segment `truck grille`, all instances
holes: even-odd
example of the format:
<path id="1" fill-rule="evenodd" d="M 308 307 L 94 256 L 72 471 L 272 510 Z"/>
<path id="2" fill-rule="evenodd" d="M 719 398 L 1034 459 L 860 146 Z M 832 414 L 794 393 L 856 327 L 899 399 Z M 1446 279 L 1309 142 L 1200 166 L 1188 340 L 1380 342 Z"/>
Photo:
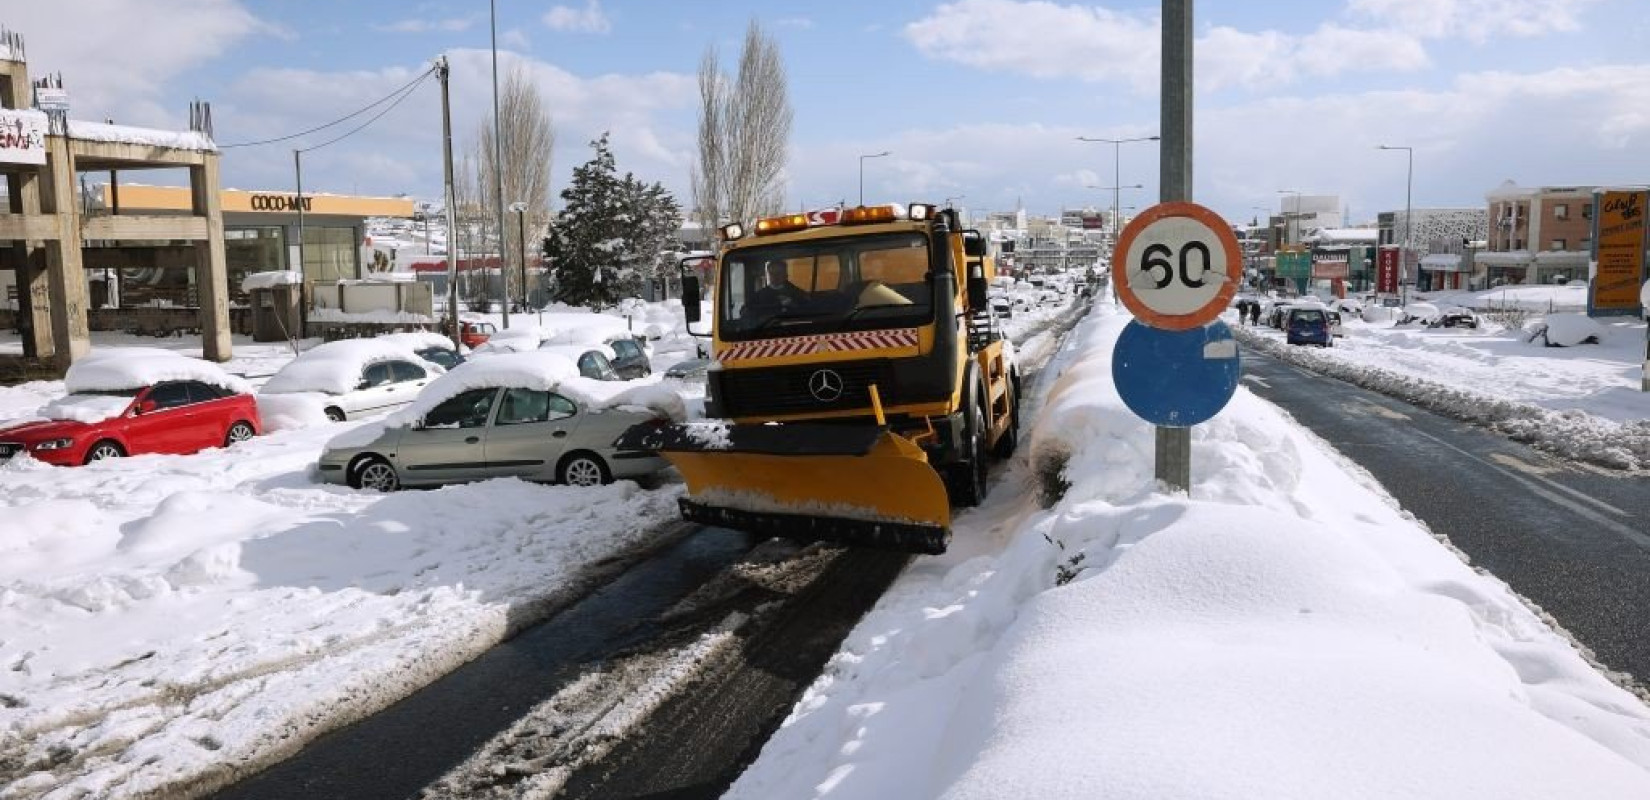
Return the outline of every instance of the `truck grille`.
<path id="1" fill-rule="evenodd" d="M 721 389 L 717 398 L 723 405 L 723 413 L 731 417 L 771 416 L 868 408 L 870 404 L 868 386 L 876 383 L 883 406 L 896 404 L 898 393 L 889 361 L 877 361 L 726 370 L 720 373 Z M 841 395 L 833 400 L 820 400 L 811 390 L 810 383 L 821 370 L 830 370 L 840 377 Z"/>

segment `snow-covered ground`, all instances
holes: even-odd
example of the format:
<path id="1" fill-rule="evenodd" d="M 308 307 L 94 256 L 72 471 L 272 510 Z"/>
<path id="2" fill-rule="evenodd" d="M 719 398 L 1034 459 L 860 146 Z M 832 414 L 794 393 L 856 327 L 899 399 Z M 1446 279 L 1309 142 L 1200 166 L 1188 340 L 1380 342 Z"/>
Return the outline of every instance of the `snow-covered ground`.
<path id="1" fill-rule="evenodd" d="M 1266 327 L 1241 327 L 1232 311 L 1226 317 L 1246 344 L 1302 365 L 1463 419 L 1478 422 L 1569 457 L 1618 468 L 1650 468 L 1650 394 L 1641 390 L 1646 331 L 1643 319 L 1594 320 L 1601 332 L 1598 343 L 1553 348 L 1529 337 L 1554 308 L 1561 315 L 1573 315 L 1576 298 L 1585 308 L 1585 294 L 1572 287 L 1534 287 L 1436 296 L 1429 301 L 1440 306 L 1460 304 L 1483 310 L 1480 328 L 1429 328 L 1418 324 L 1397 325 L 1390 321 L 1365 322 L 1349 315 L 1343 323 L 1346 334 L 1329 349 L 1285 346 L 1282 332 Z M 1507 317 L 1493 312 L 1504 304 L 1529 313 Z"/>
<path id="2" fill-rule="evenodd" d="M 328 439 L 367 421 L 283 429 L 234 447 L 187 456 L 142 456 L 65 470 L 22 459 L 0 466 L 0 798 L 168 796 L 216 786 L 289 755 L 315 736 L 385 706 L 475 656 L 580 587 L 581 574 L 619 552 L 648 544 L 650 531 L 675 517 L 679 483 L 648 490 L 627 482 L 592 489 L 537 485 L 510 479 L 385 495 L 320 484 L 308 472 Z M 601 315 L 564 307 L 511 319 L 540 338 L 587 342 L 629 330 L 652 336 L 653 382 L 676 389 L 692 408 L 702 406 L 703 384 L 662 380 L 665 368 L 694 354 L 694 341 L 681 328 L 680 303 L 635 304 Z M 289 347 L 237 340 L 230 368 L 259 386 L 293 356 Z M 66 390 L 61 380 L 0 388 L 0 423 L 29 416 Z M 93 347 L 161 344 L 199 356 L 199 341 L 96 334 Z M 1050 307 L 1019 317 L 1016 332 L 1046 326 L 1063 308 Z"/>
<path id="3" fill-rule="evenodd" d="M 1650 798 L 1650 708 L 1602 676 L 1498 580 L 1478 573 L 1400 509 L 1369 477 L 1244 388 L 1220 415 L 1193 430 L 1193 497 L 1154 492 L 1154 432 L 1125 408 L 1110 381 L 1110 351 L 1127 318 L 1103 304 L 1056 357 L 1026 456 L 1017 460 L 982 508 L 960 516 L 951 552 L 916 561 L 857 628 L 729 794 L 730 798 L 1402 798 Z M 1064 495 L 1045 509 L 1038 500 L 1063 462 Z"/>

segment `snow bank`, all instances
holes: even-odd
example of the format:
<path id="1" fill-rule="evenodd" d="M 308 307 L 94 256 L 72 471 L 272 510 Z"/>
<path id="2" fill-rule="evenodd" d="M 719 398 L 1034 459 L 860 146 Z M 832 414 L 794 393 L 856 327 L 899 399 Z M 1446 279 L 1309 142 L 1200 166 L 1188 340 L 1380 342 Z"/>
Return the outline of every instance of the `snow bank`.
<path id="1" fill-rule="evenodd" d="M 73 394 L 54 399 L 41 408 L 39 413 L 47 419 L 71 421 L 93 424 L 120 416 L 133 402 L 133 397 L 104 395 Z"/>
<path id="2" fill-rule="evenodd" d="M 303 280 L 302 273 L 294 270 L 275 270 L 248 274 L 243 278 L 242 291 L 250 293 L 255 290 L 270 288 L 277 286 L 302 284 Z"/>
<path id="3" fill-rule="evenodd" d="M 118 347 L 94 349 L 70 367 L 65 376 L 65 387 L 70 394 L 103 391 L 123 391 L 145 387 L 164 381 L 195 380 L 224 388 L 237 393 L 251 393 L 251 387 L 243 380 L 226 372 L 216 364 L 160 348 Z"/>
<path id="4" fill-rule="evenodd" d="M 322 425 L 331 423 L 325 412 L 326 406 L 331 402 L 326 394 L 317 392 L 299 392 L 280 394 L 260 393 L 255 396 L 260 419 L 266 433 Z"/>
<path id="5" fill-rule="evenodd" d="M 265 383 L 259 392 L 267 394 L 280 394 L 300 392 L 319 392 L 327 394 L 341 394 L 354 390 L 360 381 L 363 369 L 371 363 L 397 359 L 413 361 L 433 373 L 442 373 L 442 367 L 423 361 L 414 354 L 414 345 L 407 340 L 382 337 L 373 339 L 354 339 L 329 342 L 306 351 L 285 366 Z"/>
<path id="6" fill-rule="evenodd" d="M 1110 352 L 1127 318 L 1109 314 L 1090 319 L 1044 373 L 1059 375 L 1031 434 L 1030 459 L 1012 467 L 983 508 L 959 516 L 951 553 L 917 560 L 864 618 L 727 797 L 732 798 L 1135 798 L 1641 798 L 1650 796 L 1650 709 L 1602 676 L 1497 580 L 1476 573 L 1316 438 L 1243 389 L 1220 416 L 1192 430 L 1193 497 L 1154 491 L 1154 431 L 1127 411 L 1110 380 Z M 1054 492 L 1047 510 L 1032 499 L 1036 487 Z"/>
<path id="7" fill-rule="evenodd" d="M 1584 314 L 1574 313 L 1556 313 L 1547 315 L 1544 322 L 1544 328 L 1538 331 L 1535 338 L 1541 338 L 1547 346 L 1560 347 L 1570 347 L 1588 343 L 1595 344 L 1603 342 L 1607 335 L 1606 330 L 1593 319 Z"/>

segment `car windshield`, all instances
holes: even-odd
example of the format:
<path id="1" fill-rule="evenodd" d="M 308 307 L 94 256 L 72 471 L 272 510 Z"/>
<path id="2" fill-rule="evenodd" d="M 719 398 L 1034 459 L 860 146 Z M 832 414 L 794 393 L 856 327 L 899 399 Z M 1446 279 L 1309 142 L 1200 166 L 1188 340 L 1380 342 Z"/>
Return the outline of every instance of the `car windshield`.
<path id="1" fill-rule="evenodd" d="M 929 255 L 926 235 L 914 232 L 791 243 L 732 251 L 722 260 L 719 334 L 730 339 L 919 324 L 932 317 L 932 292 L 927 279 Z"/>
<path id="2" fill-rule="evenodd" d="M 1316 309 L 1298 309 L 1291 312 L 1291 321 L 1301 323 L 1319 323 L 1325 320 L 1324 312 Z"/>

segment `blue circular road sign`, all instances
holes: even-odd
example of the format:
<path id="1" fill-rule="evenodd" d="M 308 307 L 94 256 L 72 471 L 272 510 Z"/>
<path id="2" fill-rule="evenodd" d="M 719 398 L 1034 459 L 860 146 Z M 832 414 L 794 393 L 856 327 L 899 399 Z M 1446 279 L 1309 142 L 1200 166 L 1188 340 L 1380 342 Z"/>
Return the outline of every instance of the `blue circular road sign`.
<path id="1" fill-rule="evenodd" d="M 1114 347 L 1112 367 L 1113 381 L 1126 405 L 1139 417 L 1157 426 L 1188 427 L 1205 422 L 1221 410 L 1234 394 L 1241 374 L 1237 343 L 1226 324 L 1217 320 L 1205 326 L 1181 331 L 1162 330 L 1131 320 Z"/>

